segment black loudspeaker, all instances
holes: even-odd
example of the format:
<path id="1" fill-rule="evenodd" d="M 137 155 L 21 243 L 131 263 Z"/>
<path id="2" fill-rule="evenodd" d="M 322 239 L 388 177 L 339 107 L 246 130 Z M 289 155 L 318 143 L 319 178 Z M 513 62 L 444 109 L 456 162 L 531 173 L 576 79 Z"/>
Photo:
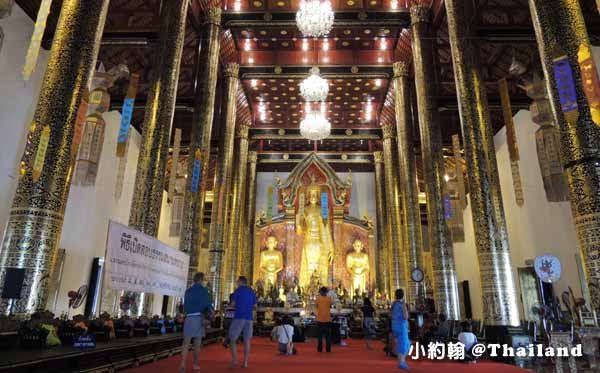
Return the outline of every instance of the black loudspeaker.
<path id="1" fill-rule="evenodd" d="M 99 299 L 101 288 L 102 275 L 104 260 L 103 258 L 96 257 L 93 261 L 89 280 L 88 291 L 85 305 L 84 314 L 85 317 L 88 318 L 96 311 L 97 306 L 97 302 Z"/>
<path id="2" fill-rule="evenodd" d="M 465 318 L 468 319 L 472 319 L 472 308 L 470 296 L 469 282 L 468 281 L 464 281 L 462 282 L 463 292 L 463 298 L 465 313 Z"/>
<path id="3" fill-rule="evenodd" d="M 161 313 L 163 316 L 167 316 L 168 308 L 169 296 L 167 295 L 163 295 L 163 300 L 161 309 Z"/>
<path id="4" fill-rule="evenodd" d="M 21 299 L 21 292 L 23 284 L 25 277 L 25 268 L 6 268 L 6 274 L 4 284 L 2 291 L 2 298 L 7 299 Z"/>

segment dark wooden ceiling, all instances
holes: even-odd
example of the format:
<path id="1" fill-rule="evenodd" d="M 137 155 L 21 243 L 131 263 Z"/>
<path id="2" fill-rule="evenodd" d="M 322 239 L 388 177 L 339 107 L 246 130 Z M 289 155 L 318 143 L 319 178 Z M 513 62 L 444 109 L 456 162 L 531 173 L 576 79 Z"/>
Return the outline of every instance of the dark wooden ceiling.
<path id="1" fill-rule="evenodd" d="M 316 149 L 337 154 L 367 153 L 380 148 L 381 122 L 394 123 L 393 88 L 390 82 L 392 61 L 411 59 L 408 6 L 419 1 L 431 5 L 437 46 L 437 94 L 445 146 L 450 144 L 452 135 L 460 132 L 453 72 L 443 0 L 332 0 L 336 16 L 334 28 L 328 38 L 316 41 L 304 39 L 295 26 L 295 14 L 299 0 L 225 0 L 222 5 L 224 9 L 221 57 L 221 63 L 232 61 L 241 63 L 241 82 L 238 94 L 238 120 L 252 122 L 251 147 L 261 153 L 282 171 L 293 166 L 291 154 L 302 154 Z M 496 130 L 503 126 L 497 80 L 508 77 L 513 110 L 529 107 L 529 100 L 517 85 L 539 68 L 538 56 L 527 0 L 473 0 L 476 5 L 477 40 L 489 98 L 493 124 Z M 122 63 L 142 77 L 133 118 L 134 125 L 140 129 L 143 119 L 147 88 L 154 67 L 155 43 L 158 36 L 160 0 L 111 0 L 98 62 L 108 69 Z M 179 80 L 177 105 L 173 128 L 182 128 L 184 145 L 188 140 L 192 122 L 198 47 L 201 37 L 202 13 L 213 0 L 191 0 Z M 322 74 L 330 79 L 330 90 L 325 109 L 336 136 L 316 144 L 301 139 L 297 133 L 304 105 L 299 94 L 299 84 L 314 63 L 321 67 Z M 596 45 L 600 39 L 600 20 L 593 0 L 580 0 L 587 18 L 590 37 Z M 43 45 L 49 48 L 62 1 L 54 0 Z M 18 5 L 34 20 L 40 0 L 17 0 Z M 113 107 L 119 109 L 125 92 L 127 81 L 112 88 Z M 523 65 L 528 71 L 520 76 L 510 76 L 510 66 L 515 63 Z M 216 148 L 220 125 L 215 125 L 213 140 Z M 363 168 L 345 160 L 343 167 L 358 169 Z M 366 117 L 367 106 L 371 106 L 372 116 Z M 216 116 L 221 111 L 217 101 Z M 291 163 L 286 165 L 283 153 Z"/>

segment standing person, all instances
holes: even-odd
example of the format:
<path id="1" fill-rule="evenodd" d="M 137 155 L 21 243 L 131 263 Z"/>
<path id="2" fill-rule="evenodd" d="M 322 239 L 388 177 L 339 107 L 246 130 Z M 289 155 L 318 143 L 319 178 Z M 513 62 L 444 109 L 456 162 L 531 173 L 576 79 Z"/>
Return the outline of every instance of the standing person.
<path id="1" fill-rule="evenodd" d="M 408 354 L 410 347 L 410 341 L 408 335 L 408 312 L 407 307 L 404 301 L 404 291 L 398 288 L 395 292 L 396 299 L 392 305 L 391 312 L 391 324 L 392 332 L 396 340 L 396 345 L 398 357 L 398 368 L 405 370 L 410 369 L 406 363 L 406 355 Z"/>
<path id="2" fill-rule="evenodd" d="M 250 351 L 250 345 L 253 332 L 253 311 L 256 304 L 256 296 L 253 290 L 248 285 L 247 277 L 239 276 L 237 283 L 238 287 L 231 297 L 231 305 L 235 307 L 235 313 L 229 329 L 229 338 L 232 355 L 232 367 L 237 367 L 237 346 L 236 342 L 242 332 L 244 341 L 244 354 L 243 367 L 248 368 L 248 359 Z"/>
<path id="3" fill-rule="evenodd" d="M 320 287 L 319 295 L 316 300 L 317 308 L 317 314 L 316 318 L 318 330 L 318 340 L 317 351 L 322 353 L 322 342 L 324 336 L 326 340 L 326 352 L 331 352 L 331 311 L 332 299 L 327 295 L 328 291 L 327 287 Z"/>
<path id="4" fill-rule="evenodd" d="M 213 310 L 208 290 L 203 284 L 204 280 L 204 274 L 200 272 L 194 275 L 193 280 L 194 284 L 186 290 L 184 298 L 184 311 L 186 315 L 183 328 L 184 337 L 181 354 L 181 364 L 180 369 L 181 373 L 185 372 L 186 368 L 187 356 L 192 338 L 194 339 L 193 350 L 194 363 L 193 370 L 199 370 L 199 356 L 202 339 L 205 334 L 205 316 L 211 319 Z"/>
<path id="5" fill-rule="evenodd" d="M 370 340 L 374 337 L 376 333 L 374 316 L 375 310 L 371 302 L 370 298 L 366 297 L 364 299 L 364 303 L 361 309 L 363 317 L 363 328 L 366 345 L 367 349 L 371 349 Z"/>

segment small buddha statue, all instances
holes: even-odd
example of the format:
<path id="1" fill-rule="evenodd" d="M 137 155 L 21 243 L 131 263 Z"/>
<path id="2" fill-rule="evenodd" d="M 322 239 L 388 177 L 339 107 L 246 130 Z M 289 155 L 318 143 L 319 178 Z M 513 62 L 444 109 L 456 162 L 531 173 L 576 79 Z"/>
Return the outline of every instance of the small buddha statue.
<path id="1" fill-rule="evenodd" d="M 267 286 L 276 286 L 278 273 L 283 269 L 283 257 L 281 252 L 276 249 L 278 242 L 275 236 L 269 236 L 266 241 L 266 250 L 262 251 L 260 257 L 260 269 L 263 275 L 264 280 Z"/>
<path id="2" fill-rule="evenodd" d="M 287 297 L 285 294 L 284 288 L 282 286 L 280 289 L 279 287 L 279 292 L 278 297 L 279 301 L 283 304 L 284 307 L 287 303 Z"/>
<path id="3" fill-rule="evenodd" d="M 354 251 L 348 254 L 346 258 L 346 268 L 350 273 L 352 281 L 352 289 L 354 293 L 353 296 L 359 296 L 366 290 L 367 274 L 370 270 L 369 263 L 369 257 L 363 250 L 363 245 L 362 241 L 358 239 L 354 241 L 353 246 Z"/>

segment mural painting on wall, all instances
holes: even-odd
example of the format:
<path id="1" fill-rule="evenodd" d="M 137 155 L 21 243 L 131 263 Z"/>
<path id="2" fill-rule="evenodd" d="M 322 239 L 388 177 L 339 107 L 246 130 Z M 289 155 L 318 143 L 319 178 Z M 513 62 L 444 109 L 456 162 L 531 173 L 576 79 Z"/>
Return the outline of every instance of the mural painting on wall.
<path id="1" fill-rule="evenodd" d="M 283 288 L 298 287 L 305 291 L 322 285 L 352 289 L 355 281 L 361 290 L 371 289 L 374 283 L 373 279 L 374 257 L 368 253 L 373 246 L 372 223 L 367 219 L 359 219 L 348 215 L 351 196 L 351 178 L 343 182 L 328 164 L 315 154 L 311 154 L 296 166 L 285 181 L 276 178 L 277 204 L 277 213 L 270 222 L 266 218 L 267 213 L 258 213 L 254 258 L 254 276 L 255 282 L 260 279 L 264 285 L 274 281 Z M 347 290 L 347 294 L 352 294 L 354 290 Z"/>

